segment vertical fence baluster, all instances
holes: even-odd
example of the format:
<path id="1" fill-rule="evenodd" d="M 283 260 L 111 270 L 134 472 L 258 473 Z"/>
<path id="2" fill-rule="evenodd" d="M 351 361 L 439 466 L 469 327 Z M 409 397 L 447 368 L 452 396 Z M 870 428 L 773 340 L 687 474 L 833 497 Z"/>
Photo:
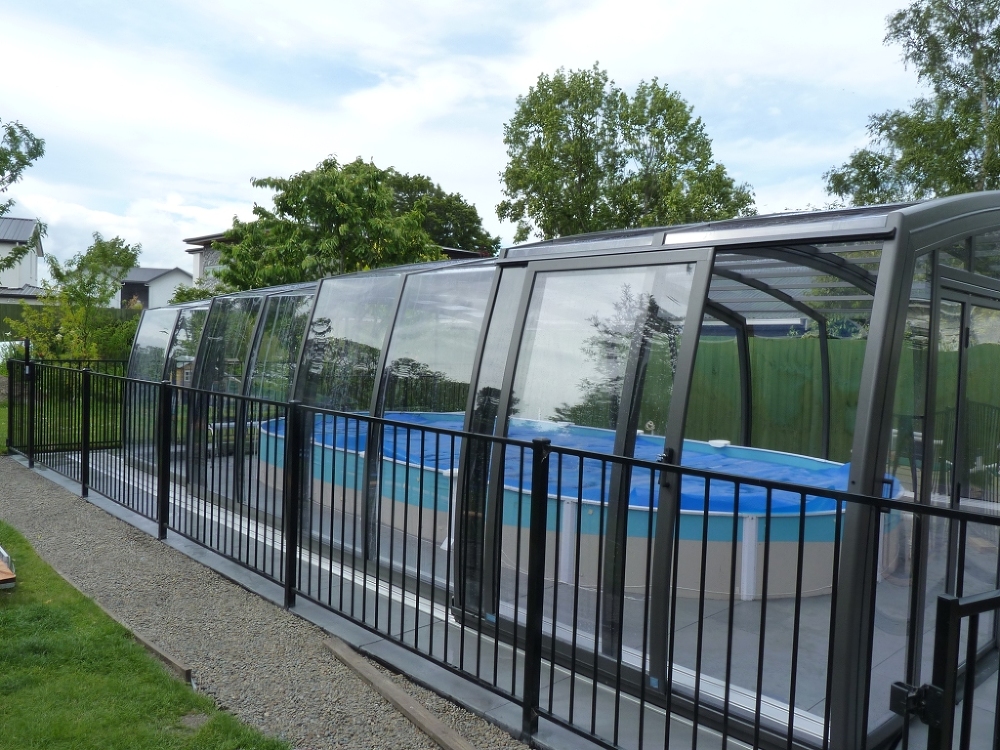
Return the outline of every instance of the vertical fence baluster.
<path id="1" fill-rule="evenodd" d="M 166 538 L 169 521 L 170 500 L 169 496 L 170 486 L 170 456 L 171 418 L 171 386 L 169 380 L 163 380 L 160 385 L 155 448 L 157 452 L 157 508 L 156 515 L 158 526 L 158 538 L 162 540 Z"/>
<path id="2" fill-rule="evenodd" d="M 970 616 L 967 637 L 966 671 L 963 698 L 963 705 L 959 745 L 962 750 L 968 750 L 971 742 L 975 687 L 976 683 L 979 619 L 980 615 L 977 613 Z"/>
<path id="3" fill-rule="evenodd" d="M 91 372 L 90 368 L 84 368 L 81 373 L 82 382 L 81 407 L 81 467 L 80 471 L 81 497 L 87 498 L 89 494 L 90 476 L 91 410 Z"/>
<path id="4" fill-rule="evenodd" d="M 522 741 L 529 742 L 537 731 L 541 668 L 547 514 L 550 441 L 546 439 L 534 439 L 532 457 L 531 502 L 529 534 L 527 595 L 526 607 L 522 718 Z"/>
<path id="5" fill-rule="evenodd" d="M 7 385 L 8 401 L 7 424 L 6 451 L 9 455 L 12 451 L 14 428 L 15 401 L 13 396 L 15 392 L 14 383 L 13 364 L 14 360 L 8 358 L 7 363 Z M 20 389 L 18 389 L 18 395 L 20 395 Z"/>
<path id="6" fill-rule="evenodd" d="M 283 502 L 284 570 L 284 606 L 289 609 L 295 605 L 299 549 L 299 512 L 301 486 L 300 469 L 303 462 L 302 437 L 302 418 L 299 400 L 293 400 L 288 403 L 286 415 Z"/>
<path id="7" fill-rule="evenodd" d="M 27 456 L 29 469 L 34 467 L 35 419 L 35 407 L 36 389 L 34 368 L 30 358 L 30 340 L 25 338 L 24 370 L 28 393 L 27 416 Z"/>

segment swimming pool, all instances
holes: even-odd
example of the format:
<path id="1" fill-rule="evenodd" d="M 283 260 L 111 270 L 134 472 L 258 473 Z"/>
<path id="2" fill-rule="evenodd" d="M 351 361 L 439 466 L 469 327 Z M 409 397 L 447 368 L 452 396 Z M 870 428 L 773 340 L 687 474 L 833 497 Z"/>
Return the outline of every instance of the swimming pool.
<path id="1" fill-rule="evenodd" d="M 714 479 L 707 494 L 703 478 L 689 476 L 682 478 L 678 585 L 682 592 L 705 592 L 706 596 L 729 596 L 731 557 L 737 555 L 738 594 L 746 599 L 754 598 L 762 583 L 761 559 L 766 545 L 770 556 L 769 597 L 795 594 L 801 506 L 800 494 L 772 491 L 769 504 L 765 489 L 741 484 L 737 501 L 735 483 Z M 420 529 L 438 541 L 452 537 L 450 512 L 457 488 L 456 473 L 461 441 L 434 430 L 462 430 L 464 417 L 459 413 L 388 413 L 384 419 L 404 424 L 387 424 L 383 433 L 380 475 L 383 520 L 398 526 L 400 514 L 406 514 L 409 529 Z M 846 490 L 851 466 L 821 459 L 763 449 L 685 440 L 681 465 L 740 476 L 815 487 L 817 492 L 805 498 L 803 595 L 829 593 L 836 526 L 836 502 L 822 495 L 822 489 Z M 582 471 L 577 457 L 564 454 L 560 472 L 550 470 L 548 527 L 551 545 L 560 534 L 560 559 L 551 561 L 551 575 L 565 581 L 580 579 L 581 585 L 597 585 L 600 540 L 607 527 L 607 507 L 611 474 L 608 464 L 585 459 Z M 357 494 L 366 483 L 367 421 L 317 413 L 312 434 L 314 496 L 328 498 Z M 502 508 L 502 553 L 509 558 L 526 550 L 531 488 L 531 453 L 509 448 L 505 459 Z M 655 529 L 658 493 L 648 470 L 634 469 L 628 495 L 626 555 L 626 579 L 644 576 L 648 561 L 650 529 Z M 525 441 L 547 437 L 553 445 L 611 455 L 614 439 L 613 431 L 554 422 L 513 418 L 508 437 Z M 280 469 L 284 451 L 284 421 L 279 419 L 261 425 L 261 456 L 269 456 Z M 654 462 L 663 450 L 662 436 L 638 434 L 635 447 L 635 457 Z M 708 494 L 707 542 L 712 563 L 702 576 L 700 561 Z M 893 495 L 899 491 L 898 481 L 891 479 Z"/>

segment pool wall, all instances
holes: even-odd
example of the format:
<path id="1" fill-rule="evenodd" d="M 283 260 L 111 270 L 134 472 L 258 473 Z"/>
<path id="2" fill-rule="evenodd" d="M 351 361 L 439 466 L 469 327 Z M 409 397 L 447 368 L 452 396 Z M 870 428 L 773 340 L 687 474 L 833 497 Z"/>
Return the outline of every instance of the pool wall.
<path id="1" fill-rule="evenodd" d="M 768 555 L 767 598 L 795 597 L 798 583 L 800 514 L 772 514 L 768 523 L 763 513 L 708 512 L 707 525 L 704 511 L 681 510 L 677 578 L 678 594 L 691 597 L 728 598 L 731 590 L 742 600 L 760 599 L 764 591 L 764 560 Z M 445 561 L 454 537 L 450 509 L 454 506 L 458 485 L 456 470 L 424 468 L 389 458 L 381 459 L 379 516 L 383 531 L 378 541 L 380 557 L 399 559 L 406 542 L 419 541 L 424 547 L 442 552 L 422 555 L 421 575 L 447 576 Z M 342 448 L 312 441 L 312 511 L 314 536 L 360 552 L 363 544 L 364 493 L 367 458 L 355 439 Z M 551 580 L 592 589 L 600 583 L 607 520 L 606 505 L 594 500 L 560 497 L 550 492 L 548 505 L 546 575 Z M 801 524 L 803 541 L 801 595 L 817 596 L 831 593 L 837 525 L 836 511 L 807 512 Z M 530 511 L 530 491 L 508 485 L 517 477 L 509 478 L 504 489 L 499 549 L 501 572 L 526 569 Z M 632 506 L 628 509 L 625 560 L 625 589 L 645 590 L 648 571 L 650 543 L 657 516 L 657 510 Z M 284 435 L 269 422 L 261 425 L 260 460 L 270 466 L 259 474 L 279 488 L 283 481 Z M 904 557 L 897 516 L 884 516 L 881 576 L 891 575 Z M 702 578 L 702 538 L 707 539 L 704 582 Z"/>

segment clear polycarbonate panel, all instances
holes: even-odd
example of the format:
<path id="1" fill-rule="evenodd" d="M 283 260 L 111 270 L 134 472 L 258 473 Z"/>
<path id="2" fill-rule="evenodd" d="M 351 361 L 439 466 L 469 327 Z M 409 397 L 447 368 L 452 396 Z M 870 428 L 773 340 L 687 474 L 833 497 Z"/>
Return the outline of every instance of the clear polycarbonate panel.
<path id="1" fill-rule="evenodd" d="M 963 306 L 960 302 L 941 300 L 938 327 L 937 364 L 935 400 L 935 413 L 932 445 L 933 449 L 931 494 L 932 502 L 946 504 L 950 503 L 954 478 L 957 407 L 959 388 Z"/>
<path id="2" fill-rule="evenodd" d="M 996 376 L 1000 365 L 1000 310 L 970 304 L 966 371 L 963 376 L 965 381 L 965 406 L 963 430 L 963 453 L 961 467 L 965 474 L 962 491 L 963 499 L 978 501 L 993 509 L 1000 500 L 1000 380 Z"/>
<path id="3" fill-rule="evenodd" d="M 956 468 L 960 476 L 960 502 L 964 507 L 994 513 L 1000 498 L 1000 380 L 996 376 L 1000 361 L 1000 311 L 973 304 L 969 308 L 969 327 L 966 353 L 967 365 L 962 375 L 964 383 L 964 399 L 961 429 L 961 449 Z M 994 591 L 998 586 L 998 531 L 996 527 L 973 525 L 968 535 L 961 595 L 966 596 Z M 994 612 L 981 616 L 979 636 L 981 646 L 994 638 L 993 625 Z"/>
<path id="4" fill-rule="evenodd" d="M 820 245 L 798 249 L 782 248 L 763 248 L 760 255 L 718 254 L 715 269 L 737 275 L 735 279 L 713 279 L 710 298 L 732 311 L 748 317 L 787 317 L 789 308 L 767 290 L 774 290 L 808 306 L 831 321 L 833 329 L 840 319 L 864 321 L 865 326 L 870 315 L 873 293 L 881 257 L 881 242 Z"/>
<path id="5" fill-rule="evenodd" d="M 210 310 L 204 331 L 197 364 L 196 388 L 231 394 L 242 394 L 246 363 L 263 302 L 263 296 L 216 297 Z"/>
<path id="6" fill-rule="evenodd" d="M 145 311 L 137 331 L 127 373 L 130 378 L 159 382 L 164 378 L 164 368 L 167 351 L 178 316 L 178 309 L 163 308 Z"/>
<path id="7" fill-rule="evenodd" d="M 1000 279 L 1000 230 L 994 230 L 983 234 L 977 235 L 972 238 L 973 252 L 973 267 L 974 273 L 994 279 Z"/>
<path id="8" fill-rule="evenodd" d="M 457 269 L 412 275 L 406 280 L 388 351 L 382 409 L 387 415 L 393 412 L 428 412 L 462 414 L 465 410 L 476 351 L 495 267 L 459 268 Z M 463 421 L 460 417 L 452 426 L 460 427 Z"/>
<path id="9" fill-rule="evenodd" d="M 321 285 L 303 350 L 302 369 L 297 380 L 297 396 L 305 404 L 344 411 L 365 412 L 369 410 L 377 375 L 378 364 L 401 286 L 401 276 L 393 274 L 334 277 L 325 279 Z"/>
<path id="10" fill-rule="evenodd" d="M 927 423 L 926 414 L 927 372 L 929 360 L 931 309 L 929 298 L 929 270 L 931 253 L 917 259 L 906 321 L 895 390 L 893 417 L 886 471 L 900 481 L 904 499 L 917 500 L 921 497 L 924 469 L 922 460 L 923 438 Z"/>
<path id="11" fill-rule="evenodd" d="M 303 337 L 308 326 L 314 298 L 314 293 L 275 295 L 266 300 L 262 329 L 257 347 L 253 354 L 247 393 L 252 397 L 285 402 L 289 397 L 294 380 Z"/>
<path id="12" fill-rule="evenodd" d="M 879 539 L 876 575 L 876 616 L 874 620 L 874 652 L 882 656 L 872 663 L 871 721 L 874 726 L 884 721 L 888 712 L 889 684 L 907 679 L 906 658 L 909 639 L 919 625 L 909 620 L 914 613 L 921 622 L 928 668 L 932 652 L 934 612 L 944 576 L 946 552 L 935 539 L 941 540 L 944 529 L 931 519 L 923 519 L 932 528 L 926 537 L 921 534 L 914 515 L 893 510 L 879 515 Z M 926 411 L 927 379 L 930 349 L 930 274 L 932 253 L 918 257 L 915 267 L 896 382 L 894 407 L 885 474 L 896 479 L 901 489 L 898 499 L 916 502 L 927 489 L 924 478 L 932 476 L 923 462 L 924 438 L 928 424 Z M 913 562 L 919 558 L 934 592 L 925 598 L 923 612 L 913 612 L 912 607 L 916 594 Z M 929 669 L 917 683 L 925 682 L 930 676 Z"/>
<path id="13" fill-rule="evenodd" d="M 204 307 L 184 308 L 179 311 L 178 320 L 168 356 L 167 378 L 175 385 L 181 385 L 188 386 L 192 385 L 195 360 L 208 313 L 208 303 Z"/>
<path id="14" fill-rule="evenodd" d="M 704 441 L 725 440 L 736 445 L 742 444 L 742 397 L 739 340 L 735 329 L 706 315 L 699 338 L 685 428 L 685 438 Z M 660 425 L 652 419 L 638 425 L 646 434 L 662 434 L 662 426 L 665 421 L 665 413 Z"/>
<path id="15" fill-rule="evenodd" d="M 516 320 L 518 305 L 524 281 L 525 271 L 524 267 L 509 267 L 501 269 L 501 277 L 485 341 L 478 379 L 476 395 L 471 418 L 470 431 L 486 434 L 494 434 L 505 367 Z"/>
<path id="16" fill-rule="evenodd" d="M 518 419 L 523 428 L 544 431 L 546 423 L 569 424 L 611 431 L 607 438 L 609 453 L 623 405 L 622 394 L 631 357 L 641 356 L 647 361 L 631 363 L 633 371 L 645 373 L 638 423 L 664 424 L 670 401 L 695 264 L 541 273 L 536 279 L 521 344 L 509 417 Z"/>
<path id="17" fill-rule="evenodd" d="M 969 270 L 970 260 L 970 243 L 964 240 L 943 248 L 939 252 L 939 263 L 944 266 L 961 270 Z"/>

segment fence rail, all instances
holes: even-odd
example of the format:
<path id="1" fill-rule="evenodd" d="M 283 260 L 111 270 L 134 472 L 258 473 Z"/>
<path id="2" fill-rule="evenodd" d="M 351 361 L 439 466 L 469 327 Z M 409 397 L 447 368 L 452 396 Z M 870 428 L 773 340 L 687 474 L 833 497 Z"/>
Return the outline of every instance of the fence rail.
<path id="1" fill-rule="evenodd" d="M 481 435 L 288 403 L 217 393 L 38 363 L 10 362 L 10 447 L 159 524 L 160 534 L 177 533 L 284 587 L 287 607 L 303 596 L 522 706 L 522 738 L 531 740 L 542 717 L 609 748 L 726 747 L 735 740 L 759 747 L 828 747 L 838 576 L 844 520 L 857 506 L 880 509 L 878 577 L 906 581 L 912 564 L 907 552 L 920 525 L 945 524 L 995 540 L 1000 519 L 961 511 L 596 453 L 552 444 Z M 873 706 L 883 688 L 888 702 L 889 684 L 873 677 Z M 656 588 L 658 566 L 668 572 L 666 589 Z M 675 486 L 677 503 L 663 502 Z"/>

